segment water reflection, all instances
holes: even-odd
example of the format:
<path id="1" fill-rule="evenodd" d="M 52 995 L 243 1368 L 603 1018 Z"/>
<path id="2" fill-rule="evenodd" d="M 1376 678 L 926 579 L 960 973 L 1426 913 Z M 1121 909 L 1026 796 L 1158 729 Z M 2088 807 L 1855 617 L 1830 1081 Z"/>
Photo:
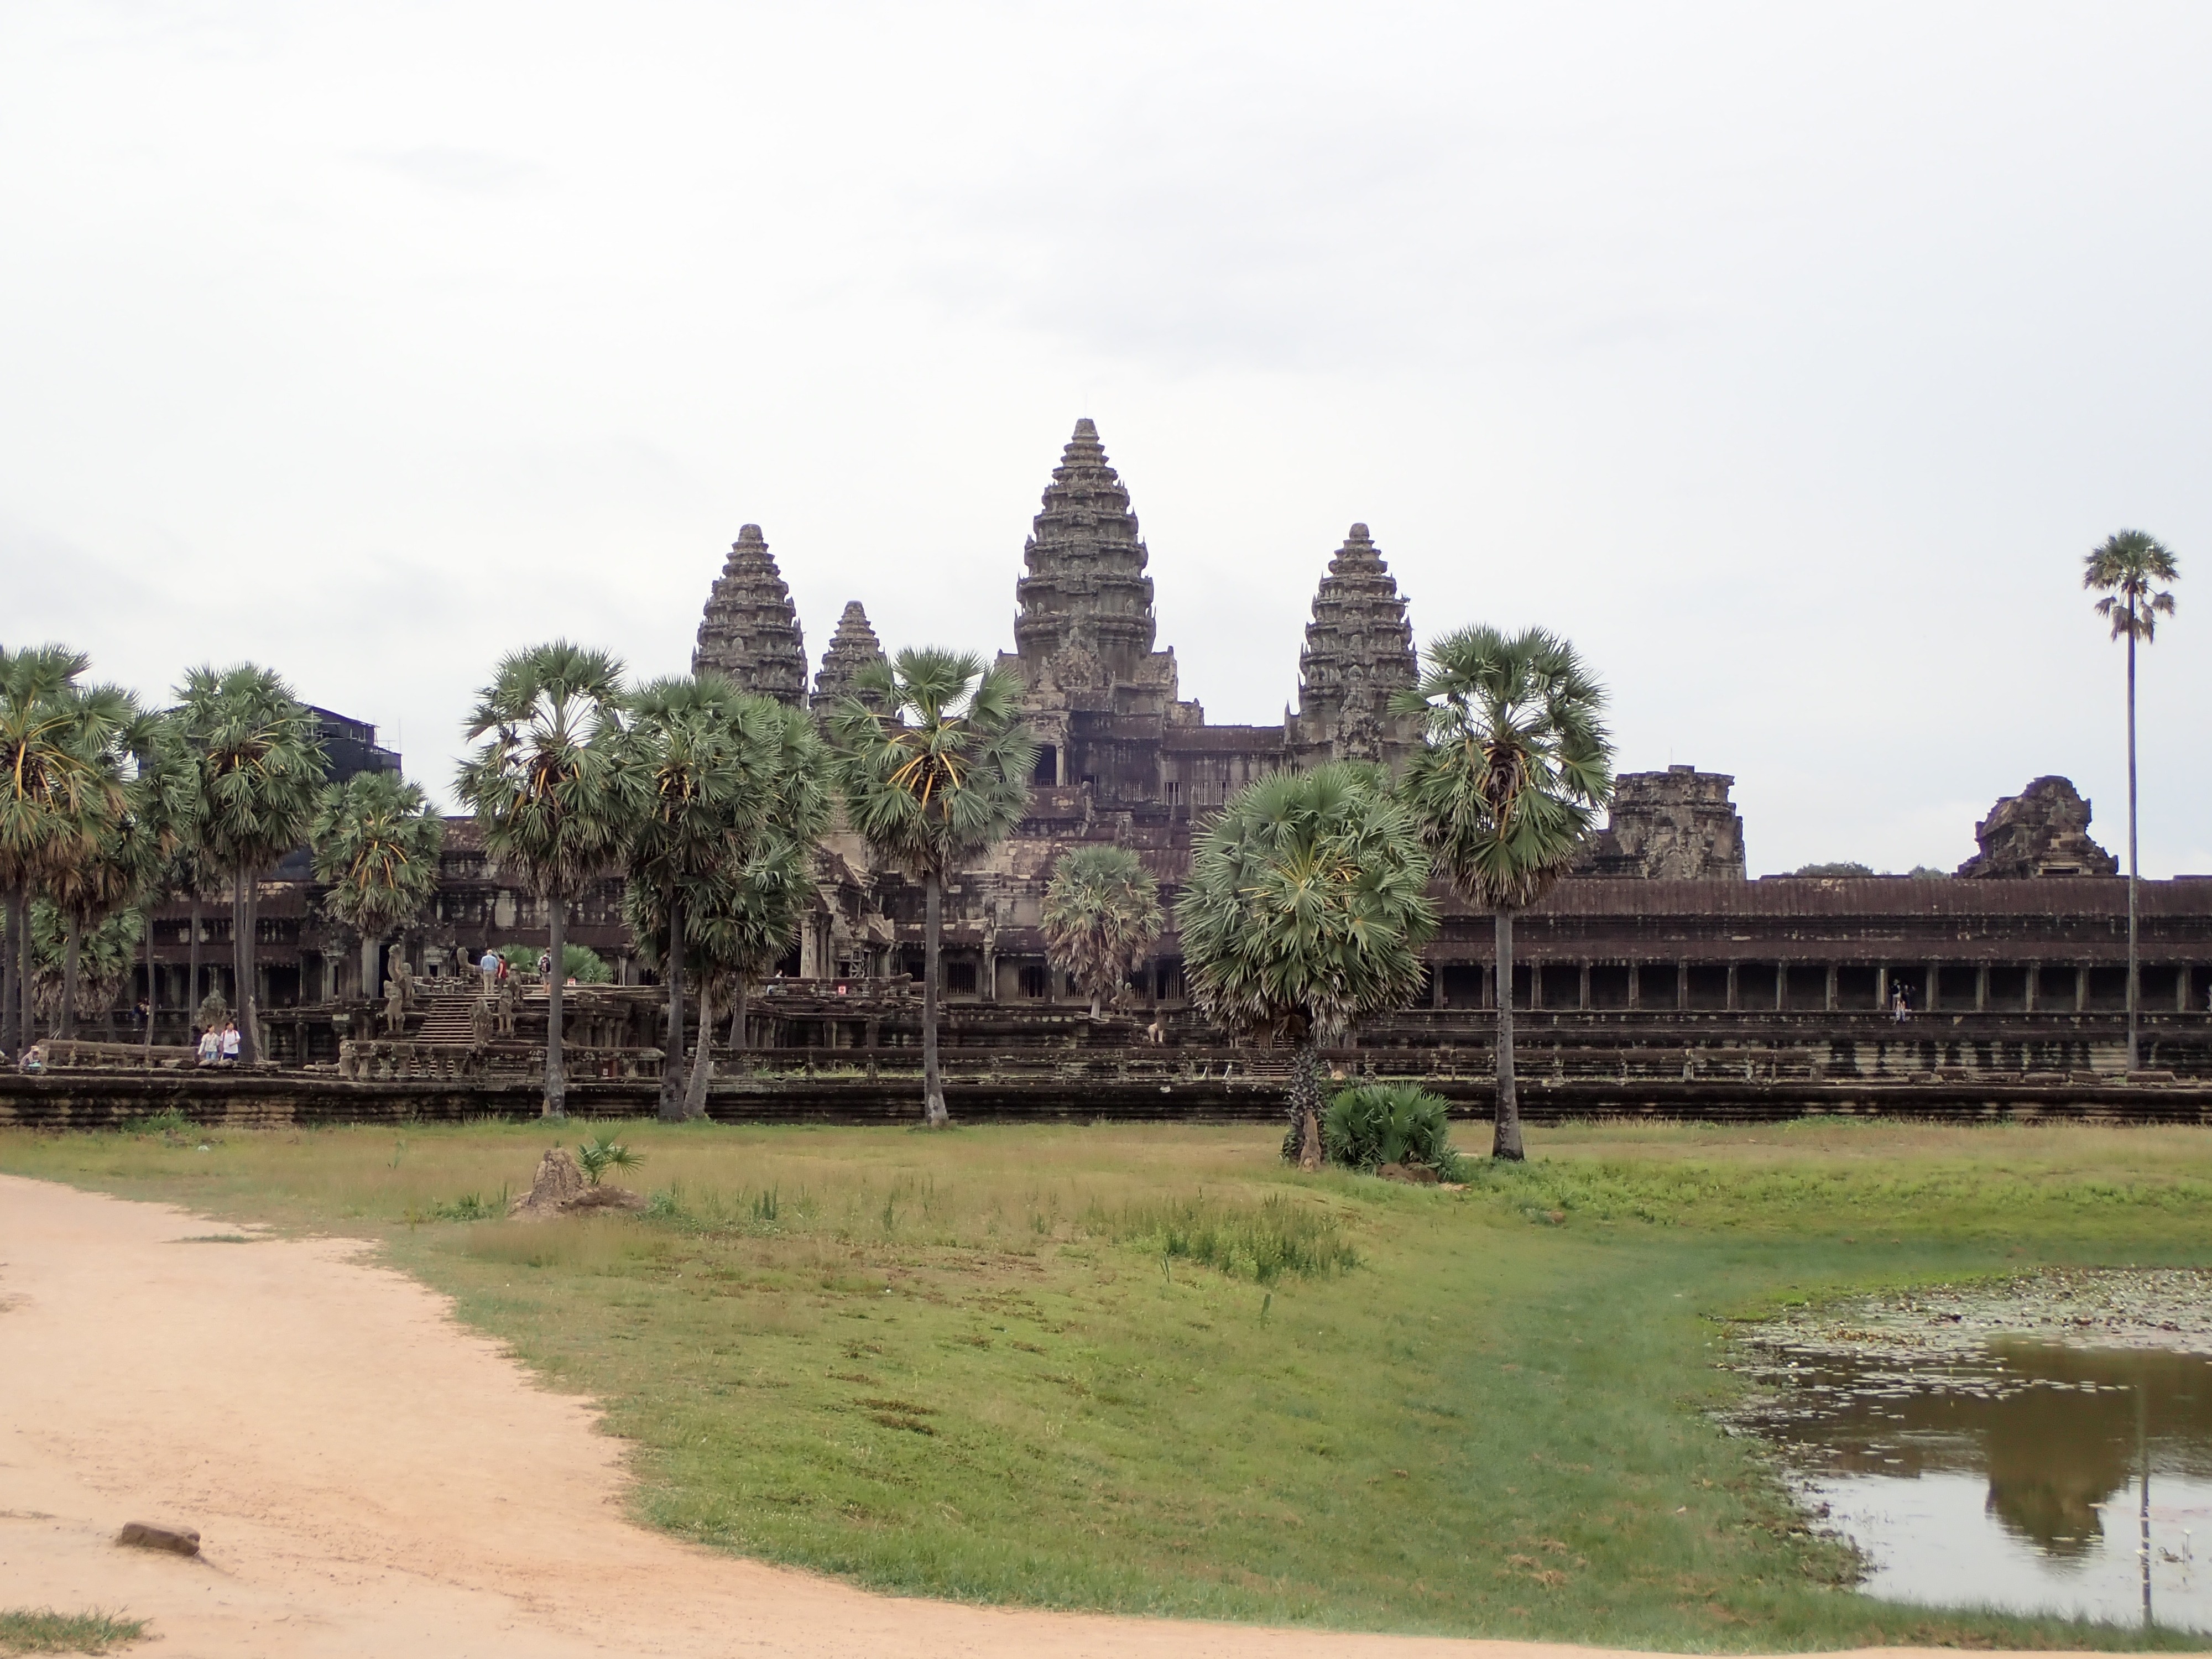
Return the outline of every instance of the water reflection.
<path id="1" fill-rule="evenodd" d="M 1805 1349 L 1779 1355 L 1769 1377 L 1785 1385 L 1758 1425 L 1784 1444 L 1808 1487 L 1875 1565 L 1865 1586 L 1871 1593 L 1943 1604 L 1978 1603 L 2112 1618 L 2140 1617 L 2147 1583 L 2160 1622 L 2212 1630 L 2212 1590 L 2194 1559 L 2199 1538 L 2212 1542 L 2212 1358 L 2143 1350 L 2088 1350 L 2010 1341 L 1975 1354 L 1909 1360 L 1893 1349 L 1868 1358 Z M 2140 1547 L 2146 1514 L 2153 1537 L 2147 1558 Z"/>

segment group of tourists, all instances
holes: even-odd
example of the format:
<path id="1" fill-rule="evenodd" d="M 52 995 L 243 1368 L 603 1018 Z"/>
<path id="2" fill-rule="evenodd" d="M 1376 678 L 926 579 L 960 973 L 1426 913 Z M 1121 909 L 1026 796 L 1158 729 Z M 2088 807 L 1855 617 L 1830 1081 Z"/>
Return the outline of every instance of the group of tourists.
<path id="1" fill-rule="evenodd" d="M 211 1025 L 203 1030 L 198 1043 L 197 1064 L 201 1066 L 235 1065 L 238 1061 L 240 1051 L 240 1033 L 234 1019 L 226 1019 L 220 1026 Z"/>

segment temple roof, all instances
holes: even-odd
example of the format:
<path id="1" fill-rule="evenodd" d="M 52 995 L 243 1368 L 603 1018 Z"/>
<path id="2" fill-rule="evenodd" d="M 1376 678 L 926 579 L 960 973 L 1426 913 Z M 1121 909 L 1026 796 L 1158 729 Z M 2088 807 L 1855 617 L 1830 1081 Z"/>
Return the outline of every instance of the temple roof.
<path id="1" fill-rule="evenodd" d="M 707 600 L 692 661 L 692 672 L 718 671 L 742 688 L 797 708 L 806 705 L 807 669 L 803 635 L 793 601 L 757 524 L 744 524 Z"/>
<path id="2" fill-rule="evenodd" d="M 1046 490 L 1024 553 L 1027 573 L 1018 583 L 1017 653 L 1025 665 L 1042 665 L 1070 642 L 1086 647 L 1115 678 L 1129 678 L 1154 647 L 1153 585 L 1145 573 L 1149 558 L 1126 489 L 1108 461 L 1092 421 L 1079 419 Z"/>

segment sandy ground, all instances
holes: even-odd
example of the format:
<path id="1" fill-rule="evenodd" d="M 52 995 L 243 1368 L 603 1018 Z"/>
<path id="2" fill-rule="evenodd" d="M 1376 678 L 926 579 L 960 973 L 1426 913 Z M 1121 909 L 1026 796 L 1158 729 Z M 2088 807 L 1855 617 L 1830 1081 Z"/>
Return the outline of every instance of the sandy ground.
<path id="1" fill-rule="evenodd" d="M 1526 1659 L 1561 1650 L 1526 1644 L 1360 1637 L 975 1607 L 874 1595 L 814 1576 L 715 1555 L 639 1528 L 623 1518 L 620 1443 L 594 1432 L 588 1404 L 539 1389 L 490 1343 L 455 1324 L 440 1297 L 336 1240 L 180 1246 L 178 1239 L 228 1229 L 177 1211 L 0 1176 L 0 1607 L 105 1607 L 152 1620 L 151 1656 L 420 1656 L 550 1659 L 588 1654 L 862 1656 L 1138 1656 L 1141 1659 Z M 204 1552 L 191 1560 L 115 1547 L 113 1534 L 132 1518 L 197 1528 Z"/>

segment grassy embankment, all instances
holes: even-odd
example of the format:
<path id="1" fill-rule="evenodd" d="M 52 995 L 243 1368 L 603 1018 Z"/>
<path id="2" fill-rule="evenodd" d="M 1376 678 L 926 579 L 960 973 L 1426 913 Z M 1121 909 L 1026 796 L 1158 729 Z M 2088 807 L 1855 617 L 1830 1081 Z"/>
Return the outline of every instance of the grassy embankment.
<path id="1" fill-rule="evenodd" d="M 1884 1642 L 2142 1646 L 2142 1632 L 1901 1607 L 1842 1591 L 1843 1553 L 1805 1531 L 1751 1444 L 1723 1435 L 1704 1413 L 1735 1385 L 1717 1366 L 1727 1320 L 1831 1291 L 2057 1264 L 2212 1263 L 2212 1136 L 2171 1130 L 1964 1129 L 1831 1123 L 1745 1129 L 1594 1127 L 1536 1132 L 1536 1160 L 1452 1194 L 1284 1169 L 1271 1132 L 1246 1128 L 969 1128 L 952 1133 L 627 1125 L 653 1214 L 538 1225 L 471 1219 L 524 1184 L 550 1133 L 538 1125 L 230 1135 L 0 1136 L 0 1168 L 285 1227 L 367 1233 L 554 1383 L 605 1401 L 609 1431 L 634 1441 L 639 1515 L 687 1537 L 915 1594 L 1131 1612 L 1696 1649 L 1780 1649 Z"/>

